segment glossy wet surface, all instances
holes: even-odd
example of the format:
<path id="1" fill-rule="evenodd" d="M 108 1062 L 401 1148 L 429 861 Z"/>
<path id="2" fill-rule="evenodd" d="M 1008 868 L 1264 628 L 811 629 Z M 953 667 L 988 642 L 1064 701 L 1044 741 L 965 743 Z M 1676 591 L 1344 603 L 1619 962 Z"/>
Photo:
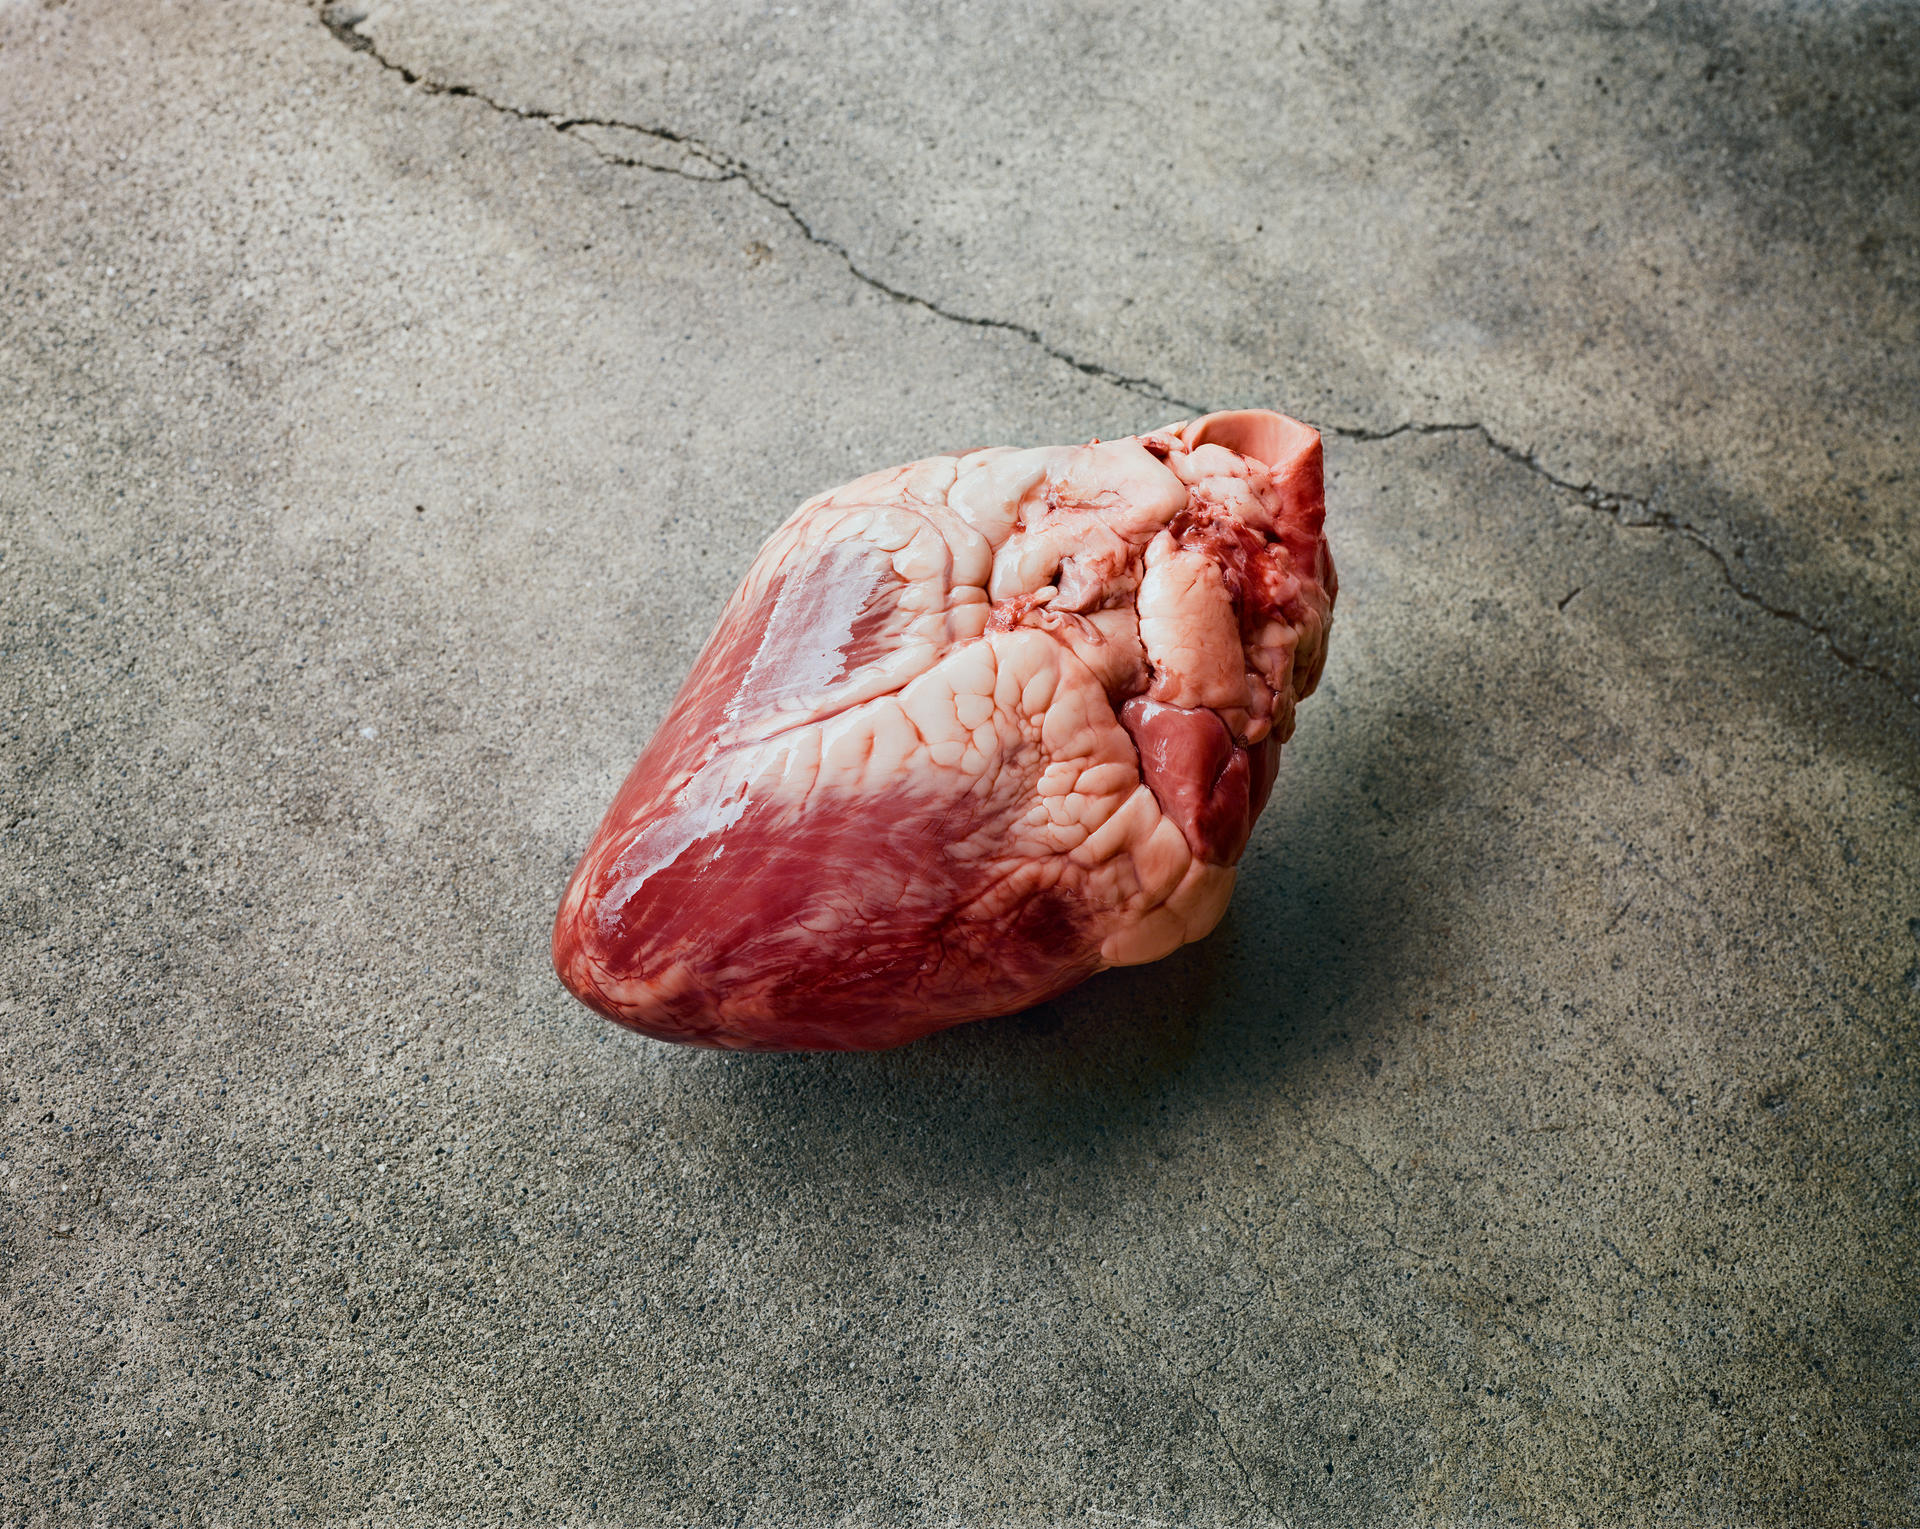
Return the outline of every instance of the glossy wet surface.
<path id="1" fill-rule="evenodd" d="M 561 899 L 552 937 L 555 973 L 591 1009 L 653 1038 L 743 1050 L 868 1050 L 901 1045 L 961 1022 L 1018 1014 L 1102 969 L 1153 962 L 1215 929 L 1298 707 L 1319 679 L 1336 583 L 1325 538 L 1321 443 L 1312 429 L 1269 411 L 1233 411 L 1133 439 L 931 458 L 810 498 L 757 555 L 663 722 L 608 809 Z"/>

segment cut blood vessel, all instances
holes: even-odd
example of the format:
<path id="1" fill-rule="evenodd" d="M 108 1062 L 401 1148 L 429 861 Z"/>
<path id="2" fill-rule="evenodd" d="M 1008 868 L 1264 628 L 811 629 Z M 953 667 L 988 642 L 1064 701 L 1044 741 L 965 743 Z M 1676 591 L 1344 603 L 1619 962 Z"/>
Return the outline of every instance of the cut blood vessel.
<path id="1" fill-rule="evenodd" d="M 1104 967 L 1150 962 L 1211 931 L 1224 913 L 1247 838 L 1274 785 L 1280 750 L 1321 673 L 1337 582 L 1325 538 L 1321 439 L 1309 426 L 1271 411 L 1232 411 L 1112 442 L 938 456 L 868 476 L 805 502 L 763 548 L 590 843 L 561 902 L 552 940 L 555 969 L 576 997 L 616 1022 L 660 1039 L 741 1049 L 874 1049 L 899 1044 L 962 1021 L 1013 1012 L 1056 995 Z"/>

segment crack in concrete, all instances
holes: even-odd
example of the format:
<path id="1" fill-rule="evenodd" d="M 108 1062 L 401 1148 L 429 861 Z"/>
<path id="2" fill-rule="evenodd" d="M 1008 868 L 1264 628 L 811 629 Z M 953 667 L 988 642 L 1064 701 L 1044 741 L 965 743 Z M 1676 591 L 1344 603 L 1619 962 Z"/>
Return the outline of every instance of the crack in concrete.
<path id="1" fill-rule="evenodd" d="M 1383 1225 L 1388 1248 L 1398 1255 L 1410 1255 L 1429 1264 L 1441 1262 L 1434 1253 L 1400 1242 L 1399 1226 L 1405 1212 L 1399 1196 L 1385 1176 L 1357 1146 L 1338 1137 L 1322 1136 L 1303 1122 L 1297 1127 L 1305 1138 L 1323 1150 L 1336 1149 L 1350 1156 L 1373 1182 L 1392 1209 L 1391 1219 Z"/>
<path id="2" fill-rule="evenodd" d="M 1195 1406 L 1206 1413 L 1212 1422 L 1225 1450 L 1241 1479 L 1247 1495 L 1271 1517 L 1276 1513 L 1274 1507 L 1254 1478 L 1215 1407 L 1205 1399 L 1194 1379 L 1152 1335 L 1140 1332 L 1123 1308 L 1092 1300 L 1082 1293 L 1081 1297 L 1090 1306 L 1108 1311 L 1137 1344 L 1153 1354 L 1178 1377 Z"/>
<path id="3" fill-rule="evenodd" d="M 1123 1306 L 1090 1290 L 1066 1268 L 1057 1266 L 1061 1281 L 1071 1296 L 1092 1312 L 1103 1313 L 1131 1339 L 1134 1345 L 1157 1358 L 1179 1381 L 1196 1408 L 1207 1414 L 1251 1501 L 1268 1515 L 1270 1521 L 1280 1523 L 1276 1511 L 1247 1465 L 1217 1409 L 1204 1397 L 1193 1374 L 1150 1332 L 1137 1327 Z M 1017 1234 L 1030 1248 L 1034 1246 L 1023 1227 L 1016 1227 Z"/>
<path id="4" fill-rule="evenodd" d="M 1192 1380 L 1188 1378 L 1186 1383 L 1189 1394 L 1195 1404 L 1205 1411 L 1212 1421 L 1224 1447 L 1242 1479 L 1244 1487 L 1251 1498 L 1270 1515 L 1274 1511 L 1243 1460 L 1230 1434 L 1224 1425 L 1216 1408 L 1204 1398 Z"/>
<path id="5" fill-rule="evenodd" d="M 365 17 L 357 9 L 328 4 L 319 11 L 319 20 L 337 40 L 425 93 L 469 99 L 522 121 L 544 125 L 582 144 L 605 162 L 708 183 L 735 182 L 786 217 L 807 242 L 833 254 L 856 280 L 893 301 L 922 310 L 945 321 L 976 328 L 1003 332 L 1025 341 L 1076 372 L 1192 414 L 1208 412 L 1204 406 L 1176 396 L 1149 377 L 1130 375 L 1075 355 L 1049 342 L 1039 330 L 1012 320 L 966 314 L 896 286 L 862 268 L 846 245 L 816 231 L 792 202 L 775 191 L 749 165 L 689 135 L 653 125 L 606 118 L 576 116 L 502 102 L 471 86 L 441 82 L 387 57 L 372 39 L 356 29 Z M 578 134 L 581 127 L 627 131 L 670 144 L 705 163 L 718 173 L 702 174 L 617 154 Z"/>
<path id="6" fill-rule="evenodd" d="M 337 3 L 320 6 L 317 18 L 335 39 L 422 92 L 472 100 L 500 114 L 547 127 L 582 145 L 605 163 L 712 184 L 736 182 L 787 219 L 807 242 L 832 254 L 858 282 L 894 301 L 956 324 L 1010 334 L 1080 374 L 1194 415 L 1211 412 L 1207 405 L 1178 396 L 1160 382 L 1085 359 L 1049 341 L 1040 330 L 1013 320 L 965 314 L 895 285 L 862 268 L 846 245 L 816 231 L 791 200 L 774 191 L 748 164 L 692 136 L 661 126 L 515 106 L 468 85 L 439 81 L 386 56 L 371 37 L 357 30 L 366 14 L 355 6 Z M 1738 581 L 1730 558 L 1697 528 L 1643 499 L 1560 477 L 1529 452 L 1499 439 L 1483 423 L 1426 423 L 1409 421 L 1383 430 L 1323 423 L 1322 433 L 1358 444 L 1379 443 L 1405 435 L 1478 435 L 1490 449 L 1624 527 L 1651 529 L 1677 534 L 1695 543 L 1715 562 L 1728 589 L 1744 603 L 1809 633 L 1843 666 L 1888 684 L 1910 705 L 1920 710 L 1920 690 L 1911 690 L 1899 674 L 1840 644 L 1829 625 L 1768 599 Z M 675 148 L 711 168 L 708 174 L 620 154 L 581 135 L 581 128 L 629 132 Z"/>
<path id="7" fill-rule="evenodd" d="M 1840 643 L 1831 626 L 1773 601 L 1739 581 L 1731 559 L 1700 529 L 1647 499 L 1604 488 L 1591 482 L 1575 482 L 1553 472 L 1532 453 L 1501 440 L 1480 422 L 1444 423 L 1407 422 L 1381 431 L 1334 425 L 1321 427 L 1325 433 L 1359 443 L 1383 442 L 1404 435 L 1438 436 L 1476 434 L 1488 448 L 1627 529 L 1650 529 L 1678 535 L 1700 547 L 1716 565 L 1726 586 L 1737 598 L 1773 618 L 1798 626 L 1817 640 L 1843 666 L 1888 684 L 1909 705 L 1920 709 L 1920 690 L 1909 689 L 1907 681 L 1897 672 Z"/>

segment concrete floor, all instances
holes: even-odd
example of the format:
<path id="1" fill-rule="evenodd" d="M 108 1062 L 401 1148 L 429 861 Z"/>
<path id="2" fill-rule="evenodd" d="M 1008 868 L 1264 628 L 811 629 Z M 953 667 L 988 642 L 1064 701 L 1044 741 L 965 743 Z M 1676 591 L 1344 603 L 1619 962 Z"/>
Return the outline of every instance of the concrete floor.
<path id="1" fill-rule="evenodd" d="M 319 13 L 288 0 L 9 0 L 0 7 L 0 692 L 0 1015 L 0 1523 L 527 1522 L 622 1525 L 1913 1524 L 1920 1511 L 1920 286 L 1920 14 L 1906 6 L 1058 3 L 613 7 L 584 0 L 386 0 Z M 1342 591 L 1331 654 L 1220 932 L 1158 967 L 1105 976 L 1050 1008 L 876 1056 L 726 1057 L 639 1042 L 574 1006 L 547 970 L 547 920 L 573 860 L 761 537 L 806 493 L 929 449 L 1104 437 L 1237 404 L 1276 404 L 1323 426 Z"/>

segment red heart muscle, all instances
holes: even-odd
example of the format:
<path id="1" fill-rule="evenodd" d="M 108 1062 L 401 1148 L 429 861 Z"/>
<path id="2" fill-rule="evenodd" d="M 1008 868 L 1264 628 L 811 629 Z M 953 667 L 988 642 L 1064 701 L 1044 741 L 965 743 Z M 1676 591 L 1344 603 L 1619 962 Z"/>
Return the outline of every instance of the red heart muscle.
<path id="1" fill-rule="evenodd" d="M 572 993 L 612 1020 L 663 1040 L 748 1049 L 866 1049 L 893 1046 L 962 1021 L 1009 1013 L 1056 995 L 1104 967 L 1149 962 L 1209 933 L 1225 911 L 1244 844 L 1274 782 L 1280 748 L 1320 674 L 1336 581 L 1325 538 L 1319 434 L 1282 414 L 1244 410 L 1093 445 L 938 456 L 863 478 L 804 503 L 762 550 L 576 869 L 555 921 L 554 966 Z"/>

